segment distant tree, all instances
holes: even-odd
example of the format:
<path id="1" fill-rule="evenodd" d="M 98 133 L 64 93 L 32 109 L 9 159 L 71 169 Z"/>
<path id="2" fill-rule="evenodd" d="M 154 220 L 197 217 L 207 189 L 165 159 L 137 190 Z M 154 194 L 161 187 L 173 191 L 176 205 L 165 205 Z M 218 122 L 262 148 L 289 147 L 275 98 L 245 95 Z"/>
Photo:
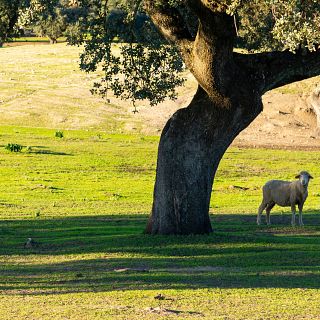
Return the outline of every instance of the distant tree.
<path id="1" fill-rule="evenodd" d="M 86 19 L 87 19 L 88 13 L 88 12 L 87 8 L 86 8 L 79 6 L 79 1 L 75 0 L 67 0 L 63 2 L 62 1 L 64 9 L 63 11 L 66 17 L 66 22 L 67 26 L 65 31 L 64 34 L 67 38 L 67 40 L 70 44 L 74 44 L 83 36 L 82 32 L 85 32 L 82 27 L 82 21 Z"/>
<path id="2" fill-rule="evenodd" d="M 265 92 L 289 83 L 315 76 L 320 74 L 320 52 L 319 47 L 320 25 L 319 20 L 320 4 L 319 0 L 286 0 L 166 0 L 133 0 L 115 5 L 126 9 L 126 18 L 121 20 L 122 26 L 118 32 L 126 31 L 132 38 L 131 42 L 120 45 L 121 56 L 113 53 L 113 40 L 117 32 L 108 22 L 115 6 L 114 2 L 99 0 L 84 0 L 79 3 L 90 9 L 90 14 L 85 22 L 86 37 L 81 39 L 85 44 L 85 49 L 81 57 L 81 68 L 86 71 L 94 71 L 101 64 L 105 73 L 101 83 L 96 83 L 93 91 L 106 96 L 110 89 L 116 96 L 136 102 L 141 99 L 149 99 L 152 105 L 164 100 L 166 96 L 175 98 L 175 86 L 184 83 L 177 75 L 186 66 L 198 81 L 198 89 L 189 106 L 179 110 L 173 115 L 164 128 L 160 139 L 153 205 L 146 232 L 154 234 L 191 234 L 212 232 L 212 228 L 208 214 L 214 176 L 223 155 L 236 136 L 250 124 L 262 110 L 262 96 Z M 147 18 L 144 24 L 144 38 L 138 39 L 134 33 L 134 18 L 138 12 L 146 13 L 158 29 L 156 30 Z M 240 46 L 253 54 L 239 53 L 233 49 Z"/>
<path id="3" fill-rule="evenodd" d="M 2 47 L 4 43 L 5 42 L 9 39 L 15 34 L 14 29 L 19 16 L 19 9 L 21 4 L 21 0 L 0 0 L 0 47 Z"/>
<path id="4" fill-rule="evenodd" d="M 69 37 L 75 37 L 74 32 L 79 38 L 81 29 L 79 23 L 79 19 L 85 17 L 86 13 L 83 8 L 80 8 L 77 1 L 63 0 L 51 0 L 47 1 L 41 0 L 29 0 L 29 4 L 24 9 L 20 10 L 20 14 L 19 21 L 20 25 L 32 27 L 36 34 L 40 36 L 44 36 L 48 37 L 51 43 L 56 43 L 58 38 L 65 34 Z"/>
<path id="5" fill-rule="evenodd" d="M 38 36 L 44 36 L 48 37 L 51 44 L 56 43 L 58 38 L 63 35 L 63 33 L 66 29 L 67 26 L 66 15 L 64 12 L 65 1 L 55 0 L 50 0 L 46 1 L 42 0 L 29 0 L 29 4 L 27 7 L 20 11 L 19 24 L 25 26 L 32 26 L 33 29 Z"/>
<path id="6" fill-rule="evenodd" d="M 57 39 L 62 36 L 67 27 L 66 18 L 61 8 L 56 8 L 49 13 L 41 14 L 41 15 L 34 25 L 34 30 L 38 36 L 45 36 L 49 39 L 51 44 L 57 43 Z"/>

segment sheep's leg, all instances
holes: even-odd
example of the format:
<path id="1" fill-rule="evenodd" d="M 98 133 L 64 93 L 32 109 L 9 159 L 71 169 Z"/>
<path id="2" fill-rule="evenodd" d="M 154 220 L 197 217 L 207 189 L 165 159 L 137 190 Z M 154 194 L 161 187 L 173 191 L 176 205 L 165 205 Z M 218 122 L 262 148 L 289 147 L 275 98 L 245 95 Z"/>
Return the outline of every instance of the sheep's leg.
<path id="1" fill-rule="evenodd" d="M 257 218 L 257 225 L 260 225 L 261 223 L 261 216 L 263 211 L 267 206 L 267 202 L 266 204 L 263 200 L 260 206 L 259 206 Z"/>
<path id="2" fill-rule="evenodd" d="M 304 225 L 302 219 L 302 214 L 303 204 L 298 204 L 299 212 L 299 225 L 302 226 Z"/>
<path id="3" fill-rule="evenodd" d="M 292 216 L 291 225 L 294 226 L 295 226 L 295 220 L 296 208 L 295 204 L 292 204 L 291 206 Z"/>
<path id="4" fill-rule="evenodd" d="M 266 210 L 266 221 L 267 225 L 271 225 L 270 218 L 270 214 L 271 210 L 275 205 L 275 203 L 271 203 L 267 205 Z"/>

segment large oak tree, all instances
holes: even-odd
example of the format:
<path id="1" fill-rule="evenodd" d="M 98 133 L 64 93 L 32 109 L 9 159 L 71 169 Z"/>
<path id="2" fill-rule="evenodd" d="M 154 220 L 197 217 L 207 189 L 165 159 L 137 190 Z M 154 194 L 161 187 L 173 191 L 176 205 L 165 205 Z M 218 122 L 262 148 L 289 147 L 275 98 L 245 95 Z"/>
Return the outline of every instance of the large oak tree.
<path id="1" fill-rule="evenodd" d="M 199 234 L 212 232 L 209 214 L 209 205 L 215 173 L 223 155 L 236 136 L 250 124 L 263 110 L 262 95 L 268 91 L 292 82 L 320 75 L 319 24 L 319 2 L 314 0 L 299 1 L 293 0 L 284 1 L 274 0 L 248 1 L 242 0 L 168 0 L 120 1 L 120 6 L 129 8 L 127 28 L 133 31 L 131 19 L 139 10 L 146 13 L 167 43 L 160 40 L 151 45 L 156 33 L 150 24 L 144 34 L 147 40 L 136 40 L 140 37 L 133 33 L 133 43 L 121 46 L 122 58 L 112 54 L 112 25 L 108 24 L 108 1 L 81 1 L 90 5 L 93 14 L 87 21 L 88 37 L 82 59 L 81 67 L 87 71 L 95 70 L 98 64 L 102 63 L 105 74 L 102 84 L 96 84 L 94 91 L 106 95 L 111 88 L 116 96 L 134 101 L 147 98 L 153 103 L 163 100 L 165 93 L 174 97 L 173 86 L 182 83 L 175 80 L 175 73 L 182 67 L 172 47 L 176 48 L 185 65 L 198 81 L 198 89 L 190 104 L 176 112 L 165 125 L 160 139 L 152 210 L 145 232 L 152 234 Z M 250 50 L 245 54 L 234 49 L 239 45 Z"/>
<path id="2" fill-rule="evenodd" d="M 267 91 L 292 82 L 320 74 L 320 51 L 308 51 L 305 47 L 294 53 L 288 51 L 251 54 L 241 54 L 234 52 L 236 33 L 234 19 L 226 13 L 228 7 L 219 1 L 209 1 L 191 0 L 183 2 L 199 19 L 197 34 L 194 38 L 188 31 L 187 25 L 178 10 L 168 7 L 165 0 L 157 7 L 150 1 L 146 4 L 148 12 L 159 29 L 169 40 L 177 45 L 186 64 L 199 83 L 198 90 L 189 106 L 178 111 L 167 123 L 162 134 L 159 147 L 157 172 L 152 213 L 147 228 L 148 233 L 173 233 L 177 234 L 206 233 L 212 231 L 208 213 L 214 175 L 224 153 L 235 137 L 253 121 L 262 110 L 261 96 Z"/>

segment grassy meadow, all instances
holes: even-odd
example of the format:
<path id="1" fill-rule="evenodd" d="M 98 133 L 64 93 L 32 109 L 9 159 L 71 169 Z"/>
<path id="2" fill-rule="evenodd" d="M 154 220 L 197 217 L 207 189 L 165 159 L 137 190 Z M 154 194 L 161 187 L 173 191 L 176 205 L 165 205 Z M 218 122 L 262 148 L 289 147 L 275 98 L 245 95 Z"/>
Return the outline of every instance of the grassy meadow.
<path id="1" fill-rule="evenodd" d="M 156 164 L 158 137 L 124 132 L 125 121 L 135 121 L 117 105 L 108 105 L 87 91 L 94 77 L 79 73 L 76 65 L 78 49 L 59 44 L 58 46 L 27 46 L 0 49 L 0 305 L 1 319 L 257 319 L 320 319 L 320 214 L 320 151 L 304 151 L 230 148 L 223 158 L 216 176 L 210 207 L 214 233 L 200 236 L 146 236 L 143 232 L 151 206 Z M 309 197 L 305 205 L 304 227 L 290 227 L 290 208 L 275 207 L 271 218 L 272 226 L 255 226 L 256 212 L 261 200 L 261 185 L 270 178 L 293 179 L 293 175 L 299 170 L 309 170 L 315 178 L 309 185 Z M 20 153 L 12 153 L 4 148 L 9 143 L 18 143 L 24 147 Z M 36 244 L 31 248 L 24 248 L 27 238 L 33 238 Z M 83 122 L 74 124 L 71 120 L 80 114 L 84 117 Z M 62 129 L 64 138 L 55 138 L 55 131 Z M 88 115 L 87 108 L 92 108 L 93 121 Z M 57 122 L 62 113 L 64 118 Z"/>

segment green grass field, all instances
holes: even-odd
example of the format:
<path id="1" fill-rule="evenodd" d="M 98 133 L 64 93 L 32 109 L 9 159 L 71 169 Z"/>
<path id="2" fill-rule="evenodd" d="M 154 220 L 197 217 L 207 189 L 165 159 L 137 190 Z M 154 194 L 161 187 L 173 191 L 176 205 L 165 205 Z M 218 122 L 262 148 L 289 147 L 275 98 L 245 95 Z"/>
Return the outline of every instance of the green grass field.
<path id="1" fill-rule="evenodd" d="M 121 122 L 114 113 L 110 119 L 110 126 L 70 130 L 63 129 L 64 138 L 55 138 L 56 129 L 41 128 L 42 122 L 37 126 L 36 116 L 30 118 L 30 122 L 13 124 L 14 120 L 0 122 L 0 319 L 225 319 L 320 319 L 320 214 L 320 151 L 300 151 L 230 148 L 223 158 L 216 176 L 210 210 L 214 233 L 201 236 L 146 236 L 143 232 L 151 206 L 156 163 L 158 137 L 120 133 Z M 257 208 L 261 199 L 261 186 L 270 178 L 291 179 L 299 170 L 308 170 L 315 178 L 309 186 L 309 197 L 305 205 L 304 227 L 290 227 L 290 208 L 275 208 L 271 218 L 272 226 L 257 227 L 255 222 Z M 23 86 L 20 92 L 16 80 L 0 82 L 2 109 L 9 110 L 19 103 L 26 103 L 27 88 L 44 93 L 49 98 L 38 103 L 31 94 L 29 98 L 39 112 L 55 95 L 60 98 L 58 80 L 61 75 L 56 64 L 55 71 L 57 88 L 47 87 L 36 79 L 30 83 L 29 74 L 21 74 Z M 25 51 L 39 50 L 48 72 L 51 59 L 56 59 L 65 53 L 69 62 L 76 59 L 76 51 L 59 45 L 55 56 L 44 57 L 48 51 L 47 46 L 27 47 Z M 16 79 L 19 60 L 11 60 L 9 69 L 0 69 L 3 78 Z M 21 59 L 23 52 L 19 53 L 17 47 L 0 50 L 0 62 L 13 50 L 15 59 Z M 4 149 L 9 142 L 24 145 L 22 153 L 12 153 Z M 64 90 L 65 103 L 71 106 L 76 90 L 67 95 Z M 98 98 L 84 98 L 84 92 L 79 108 L 90 100 L 93 107 Z M 31 248 L 25 248 L 24 244 L 30 236 L 37 243 Z M 34 65 L 34 72 L 42 74 L 40 65 Z M 65 68 L 73 68 L 67 62 Z M 67 81 L 67 73 L 62 77 Z M 71 74 L 75 78 L 82 75 Z"/>

